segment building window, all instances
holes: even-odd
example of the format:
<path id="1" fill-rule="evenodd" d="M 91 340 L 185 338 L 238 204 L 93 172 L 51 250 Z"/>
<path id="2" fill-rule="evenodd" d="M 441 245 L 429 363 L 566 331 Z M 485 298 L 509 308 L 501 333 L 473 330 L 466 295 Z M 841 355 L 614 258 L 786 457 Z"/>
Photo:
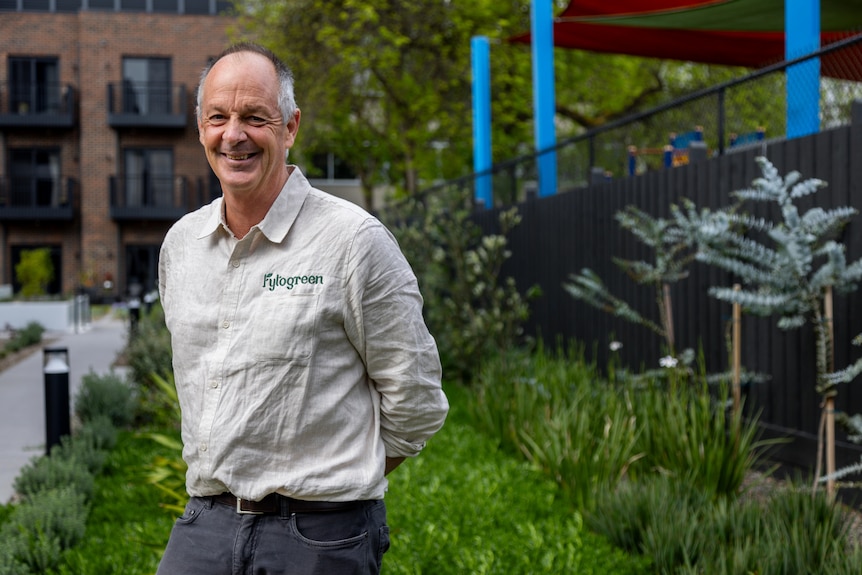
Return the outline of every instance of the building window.
<path id="1" fill-rule="evenodd" d="M 59 68 L 57 58 L 32 58 L 10 57 L 9 64 L 10 108 L 16 114 L 34 114 L 56 112 L 60 109 Z"/>
<path id="2" fill-rule="evenodd" d="M 172 13 L 176 14 L 178 11 L 178 4 L 177 0 L 153 0 L 152 8 L 153 12 L 166 13 Z"/>
<path id="3" fill-rule="evenodd" d="M 12 205 L 21 206 L 60 206 L 65 204 L 67 199 L 63 197 L 60 173 L 60 154 L 58 149 L 28 148 L 9 150 L 9 157 L 10 198 Z"/>
<path id="4" fill-rule="evenodd" d="M 171 60 L 166 58 L 147 58 L 125 57 L 123 61 L 123 109 L 125 113 L 134 114 L 168 114 L 171 110 Z"/>
<path id="5" fill-rule="evenodd" d="M 126 11 L 147 11 L 147 0 L 122 0 L 121 5 L 121 10 Z"/>
<path id="6" fill-rule="evenodd" d="M 160 244 L 145 244 L 143 245 L 125 245 L 126 291 L 131 291 L 127 288 L 136 283 L 140 285 L 142 292 L 141 296 L 158 288 L 157 279 L 157 269 Z"/>
<path id="7" fill-rule="evenodd" d="M 81 9 L 82 4 L 82 0 L 55 0 L 57 4 L 55 4 L 57 12 L 76 12 Z"/>
<path id="8" fill-rule="evenodd" d="M 174 206 L 173 181 L 173 151 L 166 149 L 126 149 L 124 153 L 124 174 L 126 201 L 126 206 L 153 206 L 170 207 Z"/>
<path id="9" fill-rule="evenodd" d="M 332 153 L 316 153 L 311 155 L 311 168 L 309 171 L 309 177 L 330 180 L 351 180 L 356 179 L 356 174 L 347 163 L 336 156 Z"/>
<path id="10" fill-rule="evenodd" d="M 209 0 L 185 0 L 185 14 L 210 14 L 210 4 Z"/>
<path id="11" fill-rule="evenodd" d="M 89 10 L 115 10 L 114 0 L 89 0 L 88 5 Z"/>
<path id="12" fill-rule="evenodd" d="M 50 0 L 28 0 L 23 3 L 29 11 L 50 11 Z"/>

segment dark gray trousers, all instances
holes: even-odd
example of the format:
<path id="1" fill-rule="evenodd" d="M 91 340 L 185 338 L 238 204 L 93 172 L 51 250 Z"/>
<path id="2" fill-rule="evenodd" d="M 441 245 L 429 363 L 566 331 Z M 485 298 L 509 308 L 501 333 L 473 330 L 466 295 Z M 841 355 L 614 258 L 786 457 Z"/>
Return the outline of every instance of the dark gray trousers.
<path id="1" fill-rule="evenodd" d="M 255 515 L 238 514 L 232 507 L 213 502 L 211 498 L 192 497 L 183 514 L 175 523 L 156 575 L 374 575 L 379 574 L 383 555 L 389 546 L 389 531 L 386 522 L 386 510 L 383 500 L 364 502 L 349 510 L 306 513 Z"/>

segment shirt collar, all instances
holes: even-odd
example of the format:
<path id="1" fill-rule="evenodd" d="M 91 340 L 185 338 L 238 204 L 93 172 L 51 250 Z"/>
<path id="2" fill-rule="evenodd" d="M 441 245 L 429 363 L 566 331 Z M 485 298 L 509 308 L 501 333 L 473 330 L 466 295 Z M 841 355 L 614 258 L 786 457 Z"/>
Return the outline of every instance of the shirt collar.
<path id="1" fill-rule="evenodd" d="M 311 188 L 310 183 L 298 167 L 289 165 L 290 174 L 280 193 L 261 222 L 251 229 L 258 228 L 270 242 L 280 243 L 286 236 L 297 216 Z M 219 197 L 212 203 L 209 215 L 199 230 L 198 240 L 213 234 L 220 226 L 228 230 L 224 217 L 224 205 L 223 198 Z"/>

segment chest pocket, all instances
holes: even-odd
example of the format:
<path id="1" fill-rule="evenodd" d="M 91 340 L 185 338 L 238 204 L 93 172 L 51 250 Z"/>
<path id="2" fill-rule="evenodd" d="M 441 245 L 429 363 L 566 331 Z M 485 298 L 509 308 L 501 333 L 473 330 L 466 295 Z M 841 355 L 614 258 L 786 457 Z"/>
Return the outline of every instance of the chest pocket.
<path id="1" fill-rule="evenodd" d="M 271 361 L 301 361 L 308 360 L 312 353 L 317 333 L 319 294 L 280 294 L 276 297 L 263 297 L 258 303 L 261 307 L 253 317 L 259 318 L 250 336 L 251 349 L 255 359 Z"/>

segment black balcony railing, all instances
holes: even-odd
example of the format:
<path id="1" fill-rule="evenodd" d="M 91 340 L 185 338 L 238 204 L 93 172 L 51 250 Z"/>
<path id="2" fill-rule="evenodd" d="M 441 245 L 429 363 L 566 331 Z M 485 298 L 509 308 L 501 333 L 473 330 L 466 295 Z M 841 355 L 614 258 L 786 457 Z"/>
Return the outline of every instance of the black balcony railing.
<path id="1" fill-rule="evenodd" d="M 197 182 L 198 196 L 198 207 L 203 206 L 210 203 L 214 200 L 222 195 L 222 189 L 219 181 L 215 174 L 210 174 L 210 178 L 199 178 Z"/>
<path id="2" fill-rule="evenodd" d="M 188 124 L 187 90 L 184 84 L 165 84 L 151 83 L 147 84 L 127 82 L 117 84 L 108 84 L 107 89 L 108 123 L 112 128 L 185 128 Z"/>
<path id="3" fill-rule="evenodd" d="M 77 181 L 71 178 L 33 178 L 5 177 L 0 179 L 0 221 L 25 220 L 42 220 L 71 221 L 74 217 L 74 208 L 78 185 Z"/>
<path id="4" fill-rule="evenodd" d="M 71 85 L 49 84 L 22 84 L 0 83 L 0 128 L 29 128 L 36 127 L 59 128 L 73 128 L 77 120 L 77 97 L 75 89 Z"/>
<path id="5" fill-rule="evenodd" d="M 183 176 L 153 176 L 135 177 L 110 177 L 111 217 L 115 220 L 177 220 L 191 209 L 187 178 Z"/>

